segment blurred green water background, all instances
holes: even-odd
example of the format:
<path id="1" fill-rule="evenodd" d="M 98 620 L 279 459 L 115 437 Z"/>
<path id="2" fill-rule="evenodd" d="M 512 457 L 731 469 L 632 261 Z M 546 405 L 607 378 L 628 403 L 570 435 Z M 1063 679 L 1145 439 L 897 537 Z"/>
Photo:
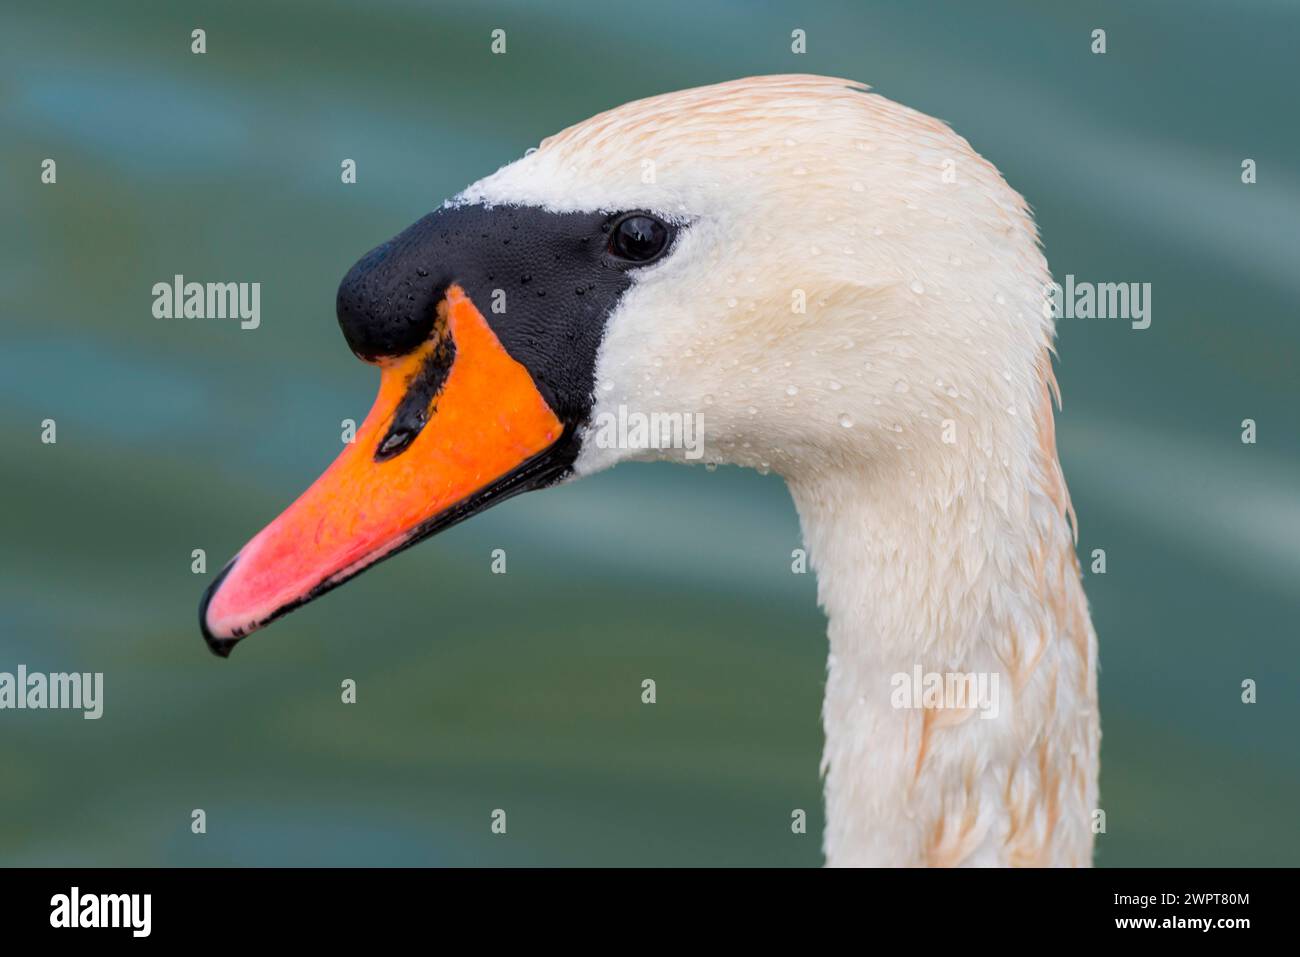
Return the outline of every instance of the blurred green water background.
<path id="1" fill-rule="evenodd" d="M 789 574 L 798 523 L 780 480 L 749 473 L 641 465 L 511 502 L 390 562 L 216 661 L 198 638 L 190 549 L 205 548 L 212 572 L 321 470 L 339 449 L 339 420 L 365 415 L 376 377 L 348 354 L 332 319 L 335 284 L 361 253 L 555 130 L 635 97 L 756 73 L 817 72 L 862 79 L 886 95 L 950 121 L 1034 204 L 1056 277 L 1154 283 L 1152 328 L 1078 320 L 1061 324 L 1059 445 L 1081 520 L 1080 552 L 1106 548 L 1109 573 L 1087 581 L 1102 649 L 1104 864 L 1300 864 L 1300 686 L 1296 622 L 1300 604 L 1300 443 L 1296 439 L 1300 207 L 1294 50 L 1300 7 L 1283 1 L 1098 3 L 1086 11 L 1039 3 L 465 3 L 6 3 L 0 15 L 0 669 L 104 671 L 105 717 L 87 722 L 74 712 L 0 712 L 0 864 L 819 864 L 819 713 L 826 641 L 811 577 Z M 199 280 L 262 281 L 262 326 L 152 319 L 150 286 L 177 273 Z M 490 549 L 507 548 L 510 574 L 488 575 Z M 489 834 L 491 809 L 509 811 L 509 837 Z M 790 834 L 790 809 L 809 810 L 809 835 Z M 640 704 L 641 678 L 657 679 L 659 704 Z M 1108 54 L 1088 52 L 1093 27 L 1108 29 Z M 494 27 L 507 29 L 508 55 L 487 52 Z M 1259 184 L 1240 184 L 1242 158 L 1258 160 Z M 41 419 L 57 419 L 58 444 L 39 444 Z M 1242 679 L 1259 681 L 1259 704 L 1239 703 Z M 58 185 L 38 182 L 43 158 L 58 160 Z M 341 159 L 358 161 L 359 183 L 339 184 Z M 1257 419 L 1259 444 L 1240 443 L 1240 420 Z M 342 679 L 358 681 L 358 704 L 339 704 Z M 208 812 L 208 835 L 190 834 L 192 808 Z M 192 28 L 207 30 L 208 54 L 189 53 Z M 790 54 L 792 28 L 807 30 L 808 54 Z"/>

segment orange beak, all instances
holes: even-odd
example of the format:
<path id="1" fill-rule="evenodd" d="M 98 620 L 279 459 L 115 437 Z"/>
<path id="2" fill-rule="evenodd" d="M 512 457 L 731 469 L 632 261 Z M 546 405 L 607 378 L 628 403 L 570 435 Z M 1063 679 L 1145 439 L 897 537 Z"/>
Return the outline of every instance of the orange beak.
<path id="1" fill-rule="evenodd" d="M 409 355 L 383 361 L 378 397 L 354 439 L 310 488 L 245 546 L 210 586 L 200 607 L 200 626 L 213 652 L 225 657 L 238 639 L 346 581 L 374 563 L 495 502 L 550 478 L 545 453 L 559 442 L 565 429 L 526 369 L 505 350 L 482 315 L 459 286 L 452 285 L 437 308 L 437 320 L 428 340 Z"/>

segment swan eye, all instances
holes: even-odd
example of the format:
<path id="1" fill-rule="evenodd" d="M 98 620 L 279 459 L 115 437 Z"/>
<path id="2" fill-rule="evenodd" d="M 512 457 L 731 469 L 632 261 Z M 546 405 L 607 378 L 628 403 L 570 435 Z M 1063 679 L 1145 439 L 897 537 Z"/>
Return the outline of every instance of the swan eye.
<path id="1" fill-rule="evenodd" d="M 662 254 L 668 244 L 669 230 L 667 225 L 655 217 L 642 213 L 633 213 L 624 216 L 613 224 L 610 233 L 609 250 L 615 257 L 632 262 L 641 263 L 650 262 Z"/>

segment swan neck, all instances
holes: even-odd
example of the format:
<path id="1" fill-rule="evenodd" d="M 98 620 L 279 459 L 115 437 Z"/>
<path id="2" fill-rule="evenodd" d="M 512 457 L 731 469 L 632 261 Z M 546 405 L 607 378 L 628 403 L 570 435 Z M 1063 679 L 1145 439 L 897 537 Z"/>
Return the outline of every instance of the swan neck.
<path id="1" fill-rule="evenodd" d="M 1032 865 L 1089 863 L 1095 822 L 1097 742 L 1095 642 L 1064 507 L 1045 477 L 1059 474 L 1054 455 L 1019 477 L 997 473 L 976 457 L 968 467 L 924 470 L 920 462 L 829 471 L 790 483 L 828 623 L 829 653 L 823 718 L 827 827 L 824 846 L 829 865 Z"/>

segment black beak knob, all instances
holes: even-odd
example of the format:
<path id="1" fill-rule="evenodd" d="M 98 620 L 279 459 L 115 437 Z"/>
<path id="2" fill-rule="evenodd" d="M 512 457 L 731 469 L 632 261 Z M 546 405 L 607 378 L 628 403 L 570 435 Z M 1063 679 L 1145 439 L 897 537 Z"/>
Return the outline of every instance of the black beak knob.
<path id="1" fill-rule="evenodd" d="M 339 287 L 336 299 L 336 312 L 340 327 L 349 346 L 356 355 L 367 361 L 408 354 L 428 339 L 433 327 L 437 305 L 446 293 L 447 281 L 435 275 L 424 259 L 429 251 L 425 238 L 428 216 L 393 239 L 371 250 L 349 270 Z"/>

